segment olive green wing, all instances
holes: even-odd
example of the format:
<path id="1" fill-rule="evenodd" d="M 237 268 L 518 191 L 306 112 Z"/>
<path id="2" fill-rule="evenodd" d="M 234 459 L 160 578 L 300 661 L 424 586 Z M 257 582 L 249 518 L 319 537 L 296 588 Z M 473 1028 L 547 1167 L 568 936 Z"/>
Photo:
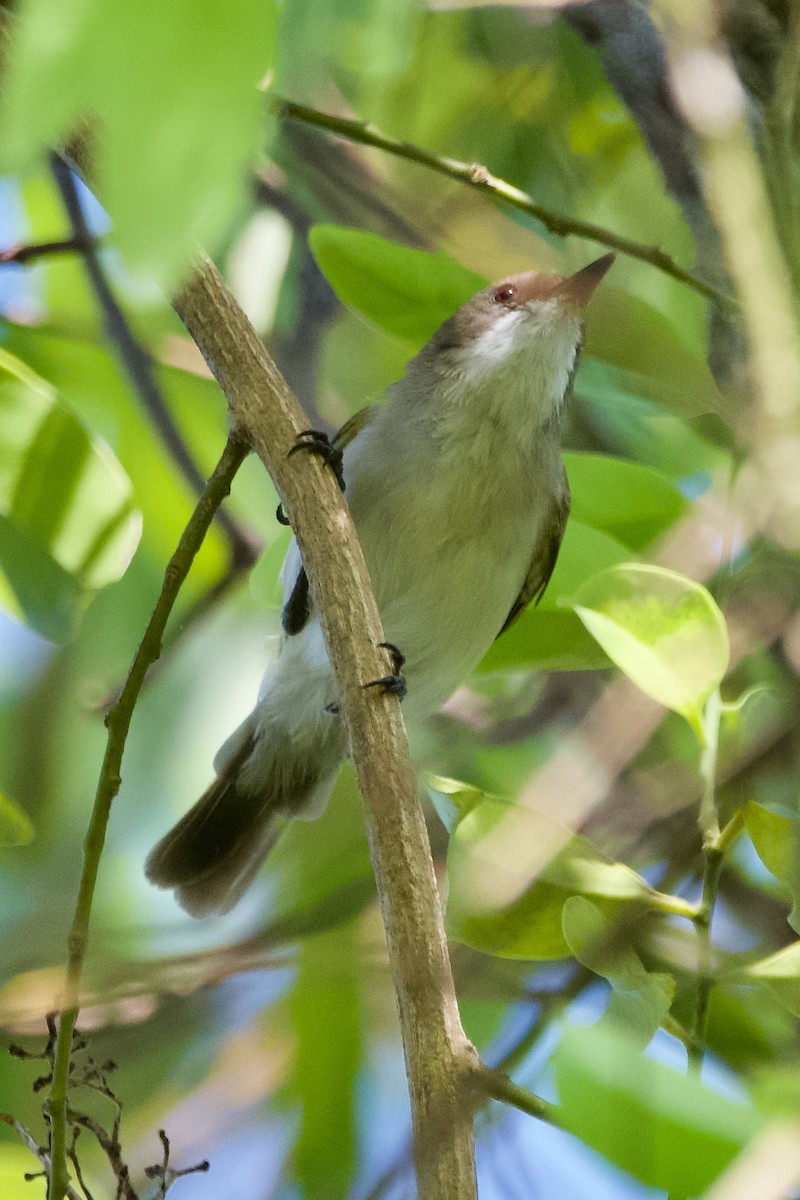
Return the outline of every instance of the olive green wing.
<path id="1" fill-rule="evenodd" d="M 367 405 L 348 419 L 335 435 L 332 440 L 334 447 L 339 450 L 344 450 L 370 421 L 376 413 L 377 405 Z"/>
<path id="2" fill-rule="evenodd" d="M 301 565 L 297 578 L 290 594 L 284 605 L 281 616 L 282 626 L 285 634 L 289 637 L 300 632 L 309 620 L 312 609 L 308 581 L 305 570 Z M 358 434 L 370 421 L 376 410 L 375 406 L 367 406 L 350 417 L 332 439 L 332 444 L 335 449 L 341 452 L 355 439 Z"/>
<path id="3" fill-rule="evenodd" d="M 555 567 L 570 511 L 570 491 L 565 469 L 562 463 L 559 484 L 554 495 L 538 541 L 521 591 L 502 627 L 498 637 L 512 625 L 531 602 L 538 603 L 546 588 Z"/>

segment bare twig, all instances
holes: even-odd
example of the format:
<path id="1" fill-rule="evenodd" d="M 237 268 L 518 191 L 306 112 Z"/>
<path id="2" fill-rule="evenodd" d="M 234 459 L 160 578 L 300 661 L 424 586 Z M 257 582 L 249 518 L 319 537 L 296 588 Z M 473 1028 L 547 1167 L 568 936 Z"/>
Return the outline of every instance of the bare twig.
<path id="1" fill-rule="evenodd" d="M 128 732 L 135 705 L 149 667 L 160 655 L 164 629 L 180 588 L 202 543 L 216 511 L 229 490 L 232 479 L 247 454 L 247 446 L 231 436 L 166 569 L 164 584 L 119 699 L 107 715 L 108 740 L 84 847 L 84 859 L 75 911 L 68 941 L 68 959 L 48 1109 L 51 1123 L 52 1172 L 49 1181 L 48 1200 L 61 1200 L 67 1189 L 67 1097 L 73 1034 L 78 1014 L 79 992 L 88 940 L 89 922 L 100 861 L 112 802 L 121 784 L 120 768 Z"/>
<path id="2" fill-rule="evenodd" d="M 411 1102 L 419 1196 L 424 1200 L 466 1200 L 476 1194 L 470 1087 L 479 1061 L 460 1024 L 431 855 L 397 698 L 363 689 L 363 683 L 385 674 L 384 639 L 366 568 L 346 504 L 332 474 L 308 456 L 288 455 L 305 423 L 301 409 L 262 344 L 212 264 L 206 262 L 177 302 L 177 309 L 227 395 L 234 429 L 246 436 L 272 476 L 298 538 L 340 692 L 353 760 L 366 806 L 369 841 L 385 925 L 399 1008 Z"/>
<path id="3" fill-rule="evenodd" d="M 292 118 L 324 129 L 362 144 L 369 145 L 418 164 L 484 192 L 536 218 L 551 232 L 559 236 L 576 235 L 646 262 L 716 303 L 722 309 L 732 311 L 738 307 L 735 299 L 681 267 L 670 255 L 656 246 L 647 246 L 617 234 L 600 226 L 556 213 L 536 203 L 527 193 L 490 173 L 486 167 L 477 163 L 466 163 L 448 157 L 434 155 L 413 144 L 389 137 L 370 123 L 338 117 L 288 100 L 275 99 L 275 108 L 280 116 Z"/>

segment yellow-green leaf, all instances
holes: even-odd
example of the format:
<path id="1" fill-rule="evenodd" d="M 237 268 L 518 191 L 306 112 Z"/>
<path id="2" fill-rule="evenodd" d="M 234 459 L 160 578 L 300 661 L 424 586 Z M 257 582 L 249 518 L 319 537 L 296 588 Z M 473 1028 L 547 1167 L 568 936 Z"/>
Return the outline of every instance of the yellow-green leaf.
<path id="1" fill-rule="evenodd" d="M 725 619 L 708 591 L 695 581 L 663 568 L 641 564 L 618 564 L 586 581 L 572 597 L 571 605 L 609 657 L 640 689 L 663 705 L 685 716 L 697 730 L 702 724 L 702 706 L 724 677 L 729 661 L 729 643 Z"/>

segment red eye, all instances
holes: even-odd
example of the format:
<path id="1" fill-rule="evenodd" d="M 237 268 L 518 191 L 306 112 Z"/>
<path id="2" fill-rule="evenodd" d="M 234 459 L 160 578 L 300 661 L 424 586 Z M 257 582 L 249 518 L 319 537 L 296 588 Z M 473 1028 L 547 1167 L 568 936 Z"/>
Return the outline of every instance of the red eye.
<path id="1" fill-rule="evenodd" d="M 499 287 L 495 290 L 493 298 L 495 303 L 503 304 L 507 304 L 513 299 L 517 290 L 513 285 L 507 284 Z"/>

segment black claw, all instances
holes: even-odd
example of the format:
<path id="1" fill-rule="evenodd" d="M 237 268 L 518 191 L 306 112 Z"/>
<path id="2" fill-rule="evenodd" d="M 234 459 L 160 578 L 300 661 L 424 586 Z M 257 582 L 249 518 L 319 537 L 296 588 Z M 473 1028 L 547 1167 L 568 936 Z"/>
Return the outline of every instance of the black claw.
<path id="1" fill-rule="evenodd" d="M 289 451 L 288 457 L 299 451 L 307 451 L 319 455 L 333 470 L 341 490 L 345 491 L 345 482 L 342 467 L 343 454 L 341 449 L 335 446 L 325 432 L 309 429 L 300 432 L 297 436 L 295 443 Z"/>
<path id="2" fill-rule="evenodd" d="M 392 671 L 395 675 L 399 674 L 406 660 L 404 655 L 395 644 L 387 642 L 379 643 L 379 647 L 387 649 L 390 653 L 392 665 Z"/>
<path id="3" fill-rule="evenodd" d="M 276 511 L 276 518 L 279 523 L 284 526 L 290 526 L 290 522 L 284 511 L 282 504 L 278 504 Z"/>
<path id="4" fill-rule="evenodd" d="M 339 705 L 336 703 L 331 703 L 325 706 L 325 712 L 331 715 L 339 715 L 340 711 Z"/>

